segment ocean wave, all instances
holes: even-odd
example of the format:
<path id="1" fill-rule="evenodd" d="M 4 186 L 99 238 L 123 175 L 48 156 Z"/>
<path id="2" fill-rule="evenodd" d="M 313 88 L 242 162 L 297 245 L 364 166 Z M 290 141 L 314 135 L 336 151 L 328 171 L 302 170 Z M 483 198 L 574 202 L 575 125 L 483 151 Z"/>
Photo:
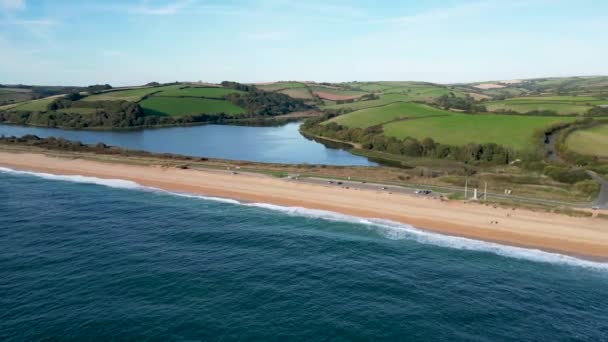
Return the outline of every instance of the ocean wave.
<path id="1" fill-rule="evenodd" d="M 133 189 L 143 189 L 144 187 L 136 182 L 120 179 L 109 179 L 85 176 L 77 175 L 58 175 L 46 173 L 26 171 L 15 170 L 8 168 L 0 167 L 0 172 L 19 175 L 28 175 L 50 180 L 54 180 L 71 182 L 80 183 L 101 185 L 114 188 Z"/>
<path id="2" fill-rule="evenodd" d="M 419 243 L 455 249 L 491 253 L 505 257 L 526 260 L 536 262 L 566 265 L 580 267 L 597 270 L 608 271 L 608 263 L 598 262 L 576 258 L 571 256 L 534 249 L 510 246 L 496 243 L 436 233 L 420 229 L 409 225 L 382 219 L 357 217 L 329 211 L 297 207 L 283 206 L 265 203 L 246 203 L 231 199 L 175 192 L 144 186 L 132 181 L 117 179 L 111 179 L 74 175 L 62 175 L 25 171 L 21 171 L 0 167 L 0 172 L 19 175 L 28 175 L 45 179 L 99 185 L 123 189 L 151 191 L 174 196 L 219 202 L 281 212 L 290 216 L 305 217 L 324 220 L 364 225 L 377 231 L 385 237 L 392 239 L 406 239 L 415 241 Z"/>

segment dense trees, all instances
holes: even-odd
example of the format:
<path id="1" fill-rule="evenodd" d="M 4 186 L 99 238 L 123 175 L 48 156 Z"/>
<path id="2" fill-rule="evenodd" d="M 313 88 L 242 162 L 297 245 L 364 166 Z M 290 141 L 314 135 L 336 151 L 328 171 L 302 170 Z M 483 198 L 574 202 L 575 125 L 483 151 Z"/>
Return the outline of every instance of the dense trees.
<path id="1" fill-rule="evenodd" d="M 222 81 L 223 87 L 241 91 L 246 93 L 235 93 L 227 95 L 226 99 L 236 105 L 246 109 L 247 113 L 252 116 L 269 116 L 280 115 L 298 111 L 305 111 L 313 108 L 309 105 L 305 104 L 302 100 L 292 98 L 287 95 L 279 93 L 262 91 L 251 85 L 246 85 L 235 82 Z"/>
<path id="2" fill-rule="evenodd" d="M 447 110 L 451 109 L 455 109 L 470 112 L 485 112 L 486 110 L 485 106 L 481 105 L 477 105 L 472 97 L 468 95 L 465 97 L 456 97 L 453 92 L 448 95 L 443 95 L 437 98 L 435 102 L 436 105 L 443 108 Z"/>

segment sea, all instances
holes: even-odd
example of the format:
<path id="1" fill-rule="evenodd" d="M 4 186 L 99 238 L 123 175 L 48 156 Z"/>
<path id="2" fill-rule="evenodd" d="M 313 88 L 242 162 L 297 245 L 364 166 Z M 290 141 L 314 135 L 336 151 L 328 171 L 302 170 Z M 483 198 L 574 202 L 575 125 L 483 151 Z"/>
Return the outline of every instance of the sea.
<path id="1" fill-rule="evenodd" d="M 411 226 L 375 219 L 351 217 L 329 212 L 175 193 L 144 187 L 129 181 L 76 176 L 58 176 L 0 168 L 0 341 L 128 340 L 132 341 L 608 341 L 608 264 L 568 256 L 430 233 Z"/>

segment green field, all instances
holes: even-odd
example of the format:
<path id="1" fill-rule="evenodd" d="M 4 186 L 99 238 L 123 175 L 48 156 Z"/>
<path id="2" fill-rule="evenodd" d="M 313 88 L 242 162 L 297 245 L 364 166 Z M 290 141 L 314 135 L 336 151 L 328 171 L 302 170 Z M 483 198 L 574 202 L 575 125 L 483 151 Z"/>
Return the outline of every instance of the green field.
<path id="1" fill-rule="evenodd" d="M 300 88 L 305 87 L 307 86 L 303 83 L 299 82 L 275 82 L 277 83 L 261 84 L 255 84 L 256 87 L 263 90 L 268 91 L 274 91 L 293 88 Z"/>
<path id="2" fill-rule="evenodd" d="M 21 111 L 19 110 L 28 111 L 47 111 L 47 108 L 50 103 L 56 99 L 55 97 L 50 97 L 48 98 L 40 99 L 36 100 L 32 100 L 18 105 L 11 108 L 9 107 L 11 110 L 16 111 Z"/>
<path id="3" fill-rule="evenodd" d="M 416 118 L 434 116 L 438 116 L 453 115 L 453 113 L 434 108 L 426 105 L 413 103 L 399 102 L 384 106 L 365 109 L 353 112 L 333 118 L 328 122 L 335 122 L 341 125 L 353 128 L 364 128 L 382 124 L 395 120 L 409 118 Z"/>
<path id="4" fill-rule="evenodd" d="M 578 130 L 569 135 L 566 141 L 567 149 L 585 155 L 593 155 L 604 158 L 608 158 L 608 124 L 604 124 L 587 129 Z"/>
<path id="5" fill-rule="evenodd" d="M 139 103 L 147 115 L 164 115 L 175 116 L 199 114 L 215 114 L 224 113 L 234 115 L 243 114 L 245 110 L 225 100 L 221 100 L 200 98 L 157 97 L 152 96 Z"/>
<path id="6" fill-rule="evenodd" d="M 466 95 L 460 91 L 442 87 L 434 86 L 413 86 L 411 87 L 398 87 L 389 89 L 384 91 L 385 94 L 389 94 L 393 93 L 402 94 L 408 97 L 409 101 L 433 101 L 434 99 L 444 95 L 450 95 L 452 93 L 458 97 L 463 97 Z"/>
<path id="7" fill-rule="evenodd" d="M 510 99 L 505 100 L 505 102 L 531 102 L 538 103 L 536 102 L 551 103 L 555 102 L 560 103 L 584 103 L 582 104 L 593 103 L 599 101 L 601 101 L 601 99 L 595 97 L 587 96 L 529 96 L 527 97 L 521 97 Z"/>
<path id="8" fill-rule="evenodd" d="M 481 143 L 494 143 L 510 147 L 522 151 L 529 150 L 536 145 L 533 138 L 535 131 L 559 122 L 571 122 L 576 118 L 566 117 L 516 116 L 508 115 L 481 115 L 453 114 L 449 116 L 392 122 L 383 126 L 386 135 L 401 138 L 412 137 L 418 139 L 430 137 L 441 143 L 453 145 L 463 145 L 470 142 Z"/>
<path id="9" fill-rule="evenodd" d="M 80 101 L 111 101 L 122 100 L 134 102 L 138 102 L 144 97 L 148 95 L 162 91 L 174 89 L 179 89 L 182 85 L 170 85 L 172 86 L 152 87 L 142 88 L 123 90 L 114 91 L 110 91 L 98 94 L 85 97 Z"/>
<path id="10" fill-rule="evenodd" d="M 488 111 L 495 112 L 513 111 L 519 113 L 526 113 L 534 111 L 551 111 L 556 113 L 559 115 L 565 115 L 574 114 L 578 115 L 583 114 L 593 107 L 588 105 L 571 103 L 554 103 L 534 102 L 526 100 L 527 101 L 504 100 L 506 101 L 497 101 L 484 103 Z"/>
<path id="11" fill-rule="evenodd" d="M 301 88 L 291 88 L 279 91 L 279 93 L 281 93 L 289 96 L 293 98 L 306 100 L 309 99 L 313 99 L 313 96 L 311 92 L 308 87 L 303 87 Z"/>
<path id="12" fill-rule="evenodd" d="M 350 96 L 355 97 L 362 96 L 368 94 L 367 92 L 350 90 L 347 90 L 339 88 L 335 88 L 323 86 L 314 86 L 310 87 L 313 92 L 320 92 L 334 95 L 343 96 Z"/>
<path id="13" fill-rule="evenodd" d="M 357 110 L 369 108 L 382 106 L 393 103 L 398 102 L 404 102 L 408 100 L 407 96 L 399 94 L 385 94 L 379 95 L 379 99 L 375 100 L 355 101 L 351 103 L 338 104 L 326 106 L 325 105 L 324 109 L 334 109 L 349 108 L 353 110 Z"/>
<path id="14" fill-rule="evenodd" d="M 242 93 L 244 92 L 233 89 L 226 88 L 206 87 L 188 87 L 186 88 L 165 90 L 154 94 L 153 96 L 180 97 L 201 97 L 218 98 L 222 98 L 229 94 L 236 93 Z"/>
<path id="15" fill-rule="evenodd" d="M 363 91 L 370 92 L 380 92 L 393 88 L 392 86 L 379 84 L 377 83 L 358 83 L 352 82 L 354 83 L 348 83 L 346 84 L 347 86 L 359 89 Z"/>

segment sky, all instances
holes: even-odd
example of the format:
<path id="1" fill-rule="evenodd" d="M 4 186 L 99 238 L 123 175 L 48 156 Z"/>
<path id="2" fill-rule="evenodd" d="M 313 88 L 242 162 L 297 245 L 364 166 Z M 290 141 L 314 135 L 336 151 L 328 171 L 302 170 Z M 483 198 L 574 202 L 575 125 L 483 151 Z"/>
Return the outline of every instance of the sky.
<path id="1" fill-rule="evenodd" d="M 0 84 L 74 85 L 108 83 L 114 86 L 143 84 L 149 82 L 196 81 L 219 82 L 225 80 L 244 82 L 267 82 L 279 80 L 312 80 L 320 82 L 410 80 L 449 83 L 577 75 L 608 75 L 608 0 L 426 0 L 131 0 L 0 0 Z"/>

